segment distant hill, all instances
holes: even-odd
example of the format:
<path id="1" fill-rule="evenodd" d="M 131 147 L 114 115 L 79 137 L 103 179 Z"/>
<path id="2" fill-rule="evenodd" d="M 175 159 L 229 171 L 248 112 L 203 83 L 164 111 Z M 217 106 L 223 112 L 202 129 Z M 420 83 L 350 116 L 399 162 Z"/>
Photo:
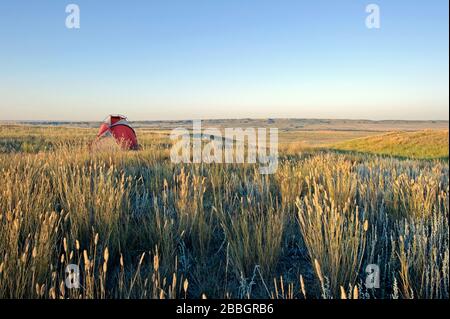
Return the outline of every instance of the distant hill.
<path id="1" fill-rule="evenodd" d="M 203 127 L 215 127 L 219 128 L 228 127 L 274 127 L 286 132 L 299 131 L 331 131 L 364 132 L 372 132 L 377 133 L 388 132 L 396 130 L 401 131 L 414 131 L 431 129 L 436 130 L 442 130 L 449 129 L 449 121 L 437 121 L 425 120 L 421 121 L 399 120 L 385 120 L 381 121 L 363 120 L 333 119 L 310 119 L 280 118 L 258 119 L 245 118 L 243 119 L 209 119 L 202 120 Z M 192 120 L 177 120 L 167 121 L 159 120 L 149 121 L 130 118 L 132 125 L 136 128 L 143 128 L 164 130 L 171 129 L 178 127 L 192 128 Z M 100 126 L 100 122 L 64 121 L 0 121 L 0 124 L 20 124 L 44 126 L 96 127 Z"/>
<path id="2" fill-rule="evenodd" d="M 428 159 L 449 158 L 449 130 L 424 130 L 413 132 L 394 132 L 373 136 L 355 139 L 338 143 L 331 147 L 336 150 L 368 153 L 420 159 Z"/>

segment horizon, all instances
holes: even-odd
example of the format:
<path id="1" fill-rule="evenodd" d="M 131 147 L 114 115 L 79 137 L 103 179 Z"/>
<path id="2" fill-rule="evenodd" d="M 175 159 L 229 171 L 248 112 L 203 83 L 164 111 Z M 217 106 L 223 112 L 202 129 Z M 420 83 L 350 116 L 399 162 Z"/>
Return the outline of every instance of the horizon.
<path id="1" fill-rule="evenodd" d="M 205 121 L 233 121 L 250 120 L 254 121 L 263 120 L 294 120 L 317 121 L 351 121 L 358 122 L 356 121 L 367 122 L 445 122 L 450 123 L 450 119 L 437 120 L 431 119 L 418 119 L 414 120 L 402 119 L 384 119 L 376 120 L 364 118 L 309 118 L 293 117 L 289 118 L 283 117 L 268 117 L 254 118 L 250 117 L 224 118 L 197 118 L 175 119 L 130 119 L 127 117 L 129 122 L 176 122 Z M 94 123 L 103 122 L 105 119 L 99 120 L 49 120 L 43 119 L 29 120 L 25 119 L 15 120 L 0 120 L 0 122 L 7 123 L 9 122 L 14 123 L 31 123 L 35 122 L 38 123 Z"/>
<path id="2" fill-rule="evenodd" d="M 66 3 L 45 0 L 31 3 L 20 0 L 0 3 L 0 101 L 1 121 L 60 121 L 95 122 L 112 113 L 123 113 L 135 121 L 162 121 L 196 119 L 282 118 L 370 120 L 410 120 L 449 121 L 449 65 L 448 0 L 436 0 L 431 3 L 423 0 L 371 1 L 360 0 L 336 2 L 331 0 L 306 1 L 276 0 L 211 2 L 202 0 L 190 3 L 179 0 L 129 3 L 125 1 L 72 1 L 80 7 L 80 29 L 69 29 L 66 25 Z M 380 7 L 380 28 L 368 29 L 366 6 L 373 3 Z"/>

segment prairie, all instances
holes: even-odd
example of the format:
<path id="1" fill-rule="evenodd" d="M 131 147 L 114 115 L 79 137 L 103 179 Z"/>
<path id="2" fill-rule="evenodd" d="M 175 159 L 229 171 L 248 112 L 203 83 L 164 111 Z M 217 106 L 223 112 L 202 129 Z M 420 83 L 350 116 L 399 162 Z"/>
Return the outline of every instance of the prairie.
<path id="1" fill-rule="evenodd" d="M 403 132 L 393 132 L 385 134 L 351 140 L 338 143 L 332 147 L 337 150 L 350 151 L 366 153 L 371 153 L 410 158 L 429 159 L 444 158 L 448 159 L 449 130 L 423 130 L 425 131 Z"/>
<path id="2" fill-rule="evenodd" d="M 142 149 L 135 152 L 121 151 L 116 148 L 93 152 L 89 146 L 97 131 L 89 125 L 0 125 L 0 298 L 276 298 L 283 299 L 302 298 L 387 298 L 449 298 L 449 171 L 448 156 L 448 123 L 438 123 L 438 131 L 422 131 L 435 128 L 432 123 L 403 124 L 407 133 L 388 133 L 399 123 L 375 125 L 368 131 L 349 130 L 357 124 L 342 122 L 341 130 L 329 123 L 309 122 L 312 127 L 300 129 L 288 121 L 280 135 L 280 159 L 277 173 L 263 176 L 253 164 L 172 164 L 169 157 L 171 142 L 166 135 L 172 124 L 165 127 L 138 126 L 137 132 Z M 80 265 L 81 285 L 77 290 L 65 287 L 65 269 L 68 264 Z M 366 288 L 366 266 L 375 264 L 380 268 L 380 288 Z M 397 138 L 410 141 L 403 145 L 396 142 Z"/>

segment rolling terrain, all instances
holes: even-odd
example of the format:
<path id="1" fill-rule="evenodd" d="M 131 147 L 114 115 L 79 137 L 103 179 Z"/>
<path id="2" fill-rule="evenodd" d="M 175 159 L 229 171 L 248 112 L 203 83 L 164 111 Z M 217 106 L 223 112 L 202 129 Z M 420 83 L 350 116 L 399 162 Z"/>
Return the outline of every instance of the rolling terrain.
<path id="1" fill-rule="evenodd" d="M 376 154 L 419 159 L 448 159 L 449 151 L 449 130 L 423 130 L 425 131 L 401 132 L 393 132 L 385 134 L 351 140 L 342 142 L 335 144 L 332 148 L 337 150 Z"/>

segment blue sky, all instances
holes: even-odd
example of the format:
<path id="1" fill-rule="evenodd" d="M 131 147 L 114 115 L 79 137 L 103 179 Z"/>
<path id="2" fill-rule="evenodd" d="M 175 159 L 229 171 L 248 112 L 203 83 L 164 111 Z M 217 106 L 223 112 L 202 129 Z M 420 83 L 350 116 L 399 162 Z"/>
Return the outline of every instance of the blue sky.
<path id="1" fill-rule="evenodd" d="M 131 120 L 266 117 L 394 119 L 448 119 L 449 86 L 448 0 L 367 0 L 157 0 L 135 1 L 71 0 L 10 1 L 0 0 L 0 120 L 100 120 L 110 113 L 125 113 Z M 77 30 L 65 28 L 65 6 L 70 3 L 78 4 L 81 11 L 81 28 Z M 365 7 L 370 3 L 379 4 L 381 11 L 381 29 L 367 29 Z"/>

